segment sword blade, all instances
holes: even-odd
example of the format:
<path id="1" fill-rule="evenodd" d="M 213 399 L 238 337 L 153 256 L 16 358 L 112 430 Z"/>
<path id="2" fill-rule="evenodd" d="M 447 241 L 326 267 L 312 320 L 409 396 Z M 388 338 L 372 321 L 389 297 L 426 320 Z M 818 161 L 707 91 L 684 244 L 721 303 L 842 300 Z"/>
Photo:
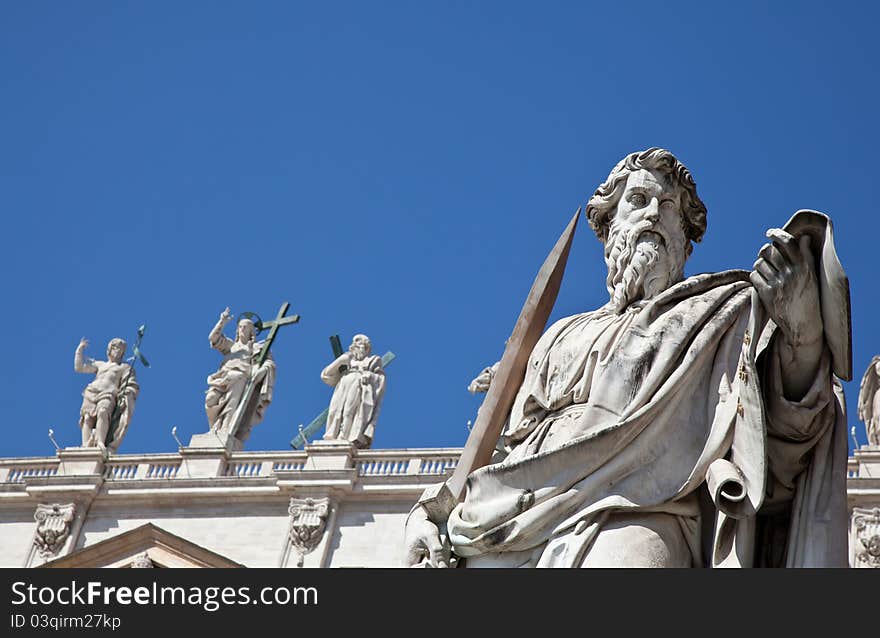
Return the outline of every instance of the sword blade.
<path id="1" fill-rule="evenodd" d="M 558 294 L 580 212 L 580 207 L 569 223 L 537 274 L 505 349 L 500 364 L 481 407 L 457 466 L 446 484 L 456 500 L 461 500 L 468 475 L 489 462 L 516 395 L 523 381 L 529 356 L 544 330 Z"/>

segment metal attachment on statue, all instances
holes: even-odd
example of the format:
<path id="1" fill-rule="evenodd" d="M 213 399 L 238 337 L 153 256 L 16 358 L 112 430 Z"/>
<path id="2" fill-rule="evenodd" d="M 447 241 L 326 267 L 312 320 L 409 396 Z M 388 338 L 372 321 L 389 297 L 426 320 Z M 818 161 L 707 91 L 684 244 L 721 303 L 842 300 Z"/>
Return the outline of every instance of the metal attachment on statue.
<path id="1" fill-rule="evenodd" d="M 120 387 L 116 402 L 112 411 L 106 439 L 104 443 L 106 447 L 114 438 L 122 414 L 125 408 L 126 394 L 134 369 L 135 364 L 140 361 L 145 368 L 149 368 L 150 364 L 140 349 L 141 344 L 145 333 L 145 324 L 141 324 L 136 331 L 137 337 L 132 350 L 132 356 L 125 360 L 130 366 Z"/>

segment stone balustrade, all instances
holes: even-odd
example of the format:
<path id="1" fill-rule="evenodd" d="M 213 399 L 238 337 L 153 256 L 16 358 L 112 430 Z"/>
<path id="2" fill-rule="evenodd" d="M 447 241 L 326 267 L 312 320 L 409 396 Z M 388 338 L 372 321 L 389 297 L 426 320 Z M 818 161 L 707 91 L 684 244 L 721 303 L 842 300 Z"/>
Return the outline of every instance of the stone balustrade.
<path id="1" fill-rule="evenodd" d="M 410 464 L 408 458 L 379 458 L 377 459 L 362 459 L 358 460 L 357 467 L 359 476 L 389 476 L 407 474 Z"/>
<path id="2" fill-rule="evenodd" d="M 180 460 L 176 462 L 166 462 L 150 463 L 145 476 L 146 479 L 172 479 L 177 477 L 181 464 Z"/>
<path id="3" fill-rule="evenodd" d="M 174 479 L 178 474 L 182 462 L 181 455 L 172 454 L 132 455 L 116 455 L 112 456 L 104 462 L 104 469 L 103 476 L 105 480 L 114 481 L 127 481 L 157 479 Z"/>
<path id="4" fill-rule="evenodd" d="M 437 449 L 351 450 L 351 458 L 347 466 L 355 470 L 358 477 L 431 476 L 442 476 L 455 469 L 461 451 L 458 447 Z M 127 455 L 112 455 L 103 461 L 100 474 L 105 481 L 114 482 L 186 479 L 190 477 L 187 467 L 186 448 L 182 448 L 180 453 L 166 453 Z M 217 452 L 226 462 L 217 464 L 217 477 L 246 479 L 273 476 L 295 472 L 307 473 L 318 470 L 319 466 L 310 462 L 309 450 L 304 451 L 282 452 Z M 64 464 L 59 458 L 66 452 L 62 450 L 57 457 L 45 457 L 10 459 L 0 459 L 0 484 L 25 484 L 31 479 L 83 474 L 80 472 L 64 472 Z"/>
<path id="5" fill-rule="evenodd" d="M 456 468 L 458 461 L 458 455 L 451 457 L 435 457 L 422 459 L 419 468 L 419 474 L 444 474 Z"/>
<path id="6" fill-rule="evenodd" d="M 438 449 L 354 450 L 351 465 L 359 477 L 430 476 L 443 476 L 455 469 L 461 452 L 459 448 Z M 134 455 L 113 455 L 103 462 L 103 478 L 108 481 L 172 480 L 188 478 L 183 455 L 178 452 Z M 316 469 L 307 451 L 282 452 L 269 451 L 265 452 L 230 452 L 225 463 L 219 465 L 218 477 L 239 478 L 272 477 L 279 473 L 302 472 L 307 473 Z M 58 457 L 0 458 L 0 484 L 24 484 L 31 480 L 63 477 L 66 473 Z M 880 450 L 864 448 L 848 459 L 846 476 L 851 479 L 880 477 Z"/>
<path id="7" fill-rule="evenodd" d="M 57 459 L 47 458 L 35 462 L 25 459 L 0 459 L 0 483 L 23 483 L 29 478 L 53 476 L 57 475 L 59 470 L 59 463 Z"/>

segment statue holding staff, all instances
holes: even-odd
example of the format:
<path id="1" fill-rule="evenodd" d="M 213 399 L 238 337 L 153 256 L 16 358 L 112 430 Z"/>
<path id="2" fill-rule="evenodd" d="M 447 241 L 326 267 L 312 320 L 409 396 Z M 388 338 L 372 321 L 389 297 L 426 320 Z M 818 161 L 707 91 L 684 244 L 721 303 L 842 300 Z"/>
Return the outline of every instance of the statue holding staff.
<path id="1" fill-rule="evenodd" d="M 96 447 L 113 451 L 117 450 L 130 424 L 139 388 L 134 371 L 133 361 L 130 363 L 123 360 L 127 345 L 122 338 L 114 338 L 108 344 L 106 352 L 107 361 L 100 361 L 85 357 L 84 353 L 89 344 L 88 340 L 83 336 L 75 351 L 74 364 L 75 372 L 96 374 L 95 379 L 84 389 L 79 421 L 82 434 L 82 447 Z"/>

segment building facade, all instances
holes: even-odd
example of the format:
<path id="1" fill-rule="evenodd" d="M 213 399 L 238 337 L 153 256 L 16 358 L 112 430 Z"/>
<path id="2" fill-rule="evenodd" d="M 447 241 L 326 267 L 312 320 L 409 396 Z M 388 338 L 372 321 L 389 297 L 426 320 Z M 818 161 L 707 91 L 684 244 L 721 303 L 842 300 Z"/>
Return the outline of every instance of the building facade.
<path id="1" fill-rule="evenodd" d="M 67 448 L 50 457 L 0 459 L 0 567 L 401 567 L 405 516 L 425 488 L 446 478 L 456 466 L 461 449 L 358 450 L 346 442 L 320 442 L 298 452 L 235 452 L 220 448 L 180 448 L 179 453 L 105 456 L 96 448 Z M 848 461 L 847 499 L 850 518 L 849 557 L 851 567 L 880 567 L 880 446 L 862 446 Z"/>

